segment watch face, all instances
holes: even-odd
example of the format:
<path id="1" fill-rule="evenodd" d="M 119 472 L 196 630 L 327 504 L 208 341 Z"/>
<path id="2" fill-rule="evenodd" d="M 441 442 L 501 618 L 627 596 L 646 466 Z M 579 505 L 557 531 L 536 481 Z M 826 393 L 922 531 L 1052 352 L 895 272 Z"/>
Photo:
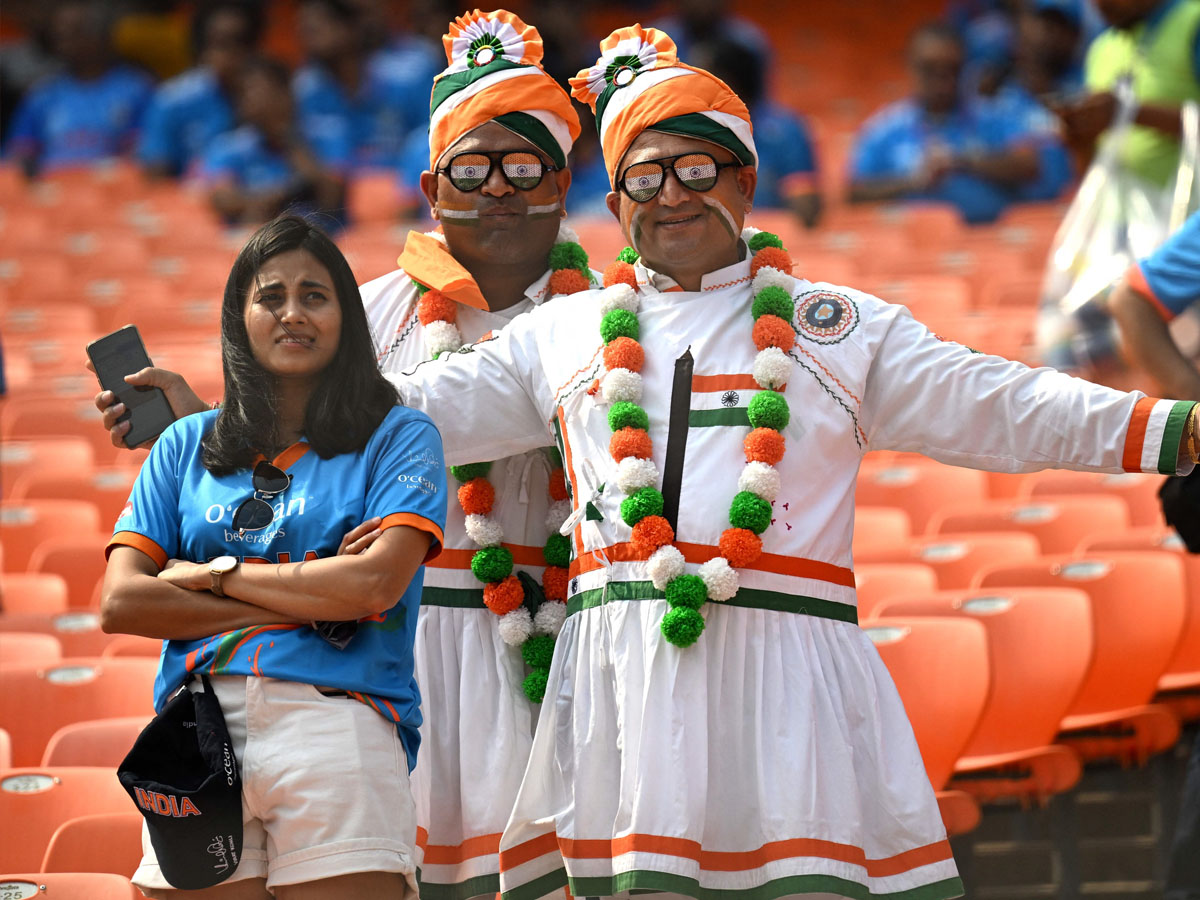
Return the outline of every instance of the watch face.
<path id="1" fill-rule="evenodd" d="M 210 571 L 222 574 L 227 573 L 237 566 L 238 561 L 234 556 L 222 556 L 214 559 L 210 564 Z"/>

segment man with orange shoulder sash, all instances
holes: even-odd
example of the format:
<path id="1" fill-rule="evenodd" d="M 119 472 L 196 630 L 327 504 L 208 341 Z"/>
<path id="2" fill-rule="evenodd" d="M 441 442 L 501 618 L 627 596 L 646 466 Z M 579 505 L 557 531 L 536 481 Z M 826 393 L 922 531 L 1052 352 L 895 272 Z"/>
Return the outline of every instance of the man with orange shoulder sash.
<path id="1" fill-rule="evenodd" d="M 407 402 L 428 412 L 440 427 L 451 463 L 528 451 L 553 429 L 572 486 L 571 513 L 561 531 L 572 540 L 567 618 L 558 638 L 528 768 L 500 846 L 501 888 L 506 900 L 528 900 L 565 886 L 577 898 L 645 893 L 731 900 L 819 897 L 953 898 L 964 891 L 902 702 L 873 644 L 857 624 L 851 542 L 856 471 L 870 448 L 920 452 L 947 463 L 1013 473 L 1052 466 L 1109 472 L 1190 470 L 1196 404 L 1129 395 L 943 342 L 900 307 L 797 268 L 777 236 L 744 227 L 757 184 L 754 139 L 747 109 L 721 81 L 678 60 L 669 36 L 635 25 L 607 37 L 596 65 L 573 80 L 575 96 L 594 107 L 613 191 L 607 200 L 631 247 L 604 271 L 605 288 L 536 309 L 488 342 L 396 381 Z"/>

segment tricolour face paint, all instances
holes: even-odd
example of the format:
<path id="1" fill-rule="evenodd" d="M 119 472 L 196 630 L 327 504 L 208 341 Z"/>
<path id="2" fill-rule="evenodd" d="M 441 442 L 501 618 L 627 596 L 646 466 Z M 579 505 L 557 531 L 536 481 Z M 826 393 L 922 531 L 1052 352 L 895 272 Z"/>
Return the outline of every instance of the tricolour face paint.
<path id="1" fill-rule="evenodd" d="M 701 195 L 703 201 L 710 209 L 714 211 L 718 218 L 725 226 L 730 235 L 736 239 L 740 236 L 740 230 L 733 214 L 720 199 L 708 194 Z"/>

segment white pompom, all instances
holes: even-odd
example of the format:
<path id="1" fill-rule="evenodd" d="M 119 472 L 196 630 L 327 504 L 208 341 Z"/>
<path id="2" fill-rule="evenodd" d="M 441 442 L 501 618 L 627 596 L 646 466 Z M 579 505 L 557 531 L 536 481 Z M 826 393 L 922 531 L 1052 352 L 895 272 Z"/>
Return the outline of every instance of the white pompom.
<path id="1" fill-rule="evenodd" d="M 664 590 L 669 582 L 683 573 L 684 569 L 684 558 L 681 552 L 672 544 L 666 544 L 658 548 L 647 560 L 647 570 L 653 585 L 659 590 Z"/>
<path id="2" fill-rule="evenodd" d="M 499 545 L 503 540 L 503 529 L 499 522 L 489 516 L 473 514 L 467 516 L 465 520 L 465 529 L 469 538 L 480 547 L 487 547 Z"/>
<path id="3" fill-rule="evenodd" d="M 777 469 L 770 465 L 757 461 L 752 461 L 745 466 L 738 479 L 738 491 L 747 491 L 764 500 L 771 502 L 775 500 L 781 487 L 781 477 Z"/>
<path id="4" fill-rule="evenodd" d="M 462 336 L 456 324 L 441 320 L 436 320 L 424 326 L 426 346 L 431 355 L 436 357 L 440 353 L 446 351 L 457 351 L 463 344 Z"/>
<path id="5" fill-rule="evenodd" d="M 424 235 L 433 239 L 444 245 L 447 243 L 443 233 L 435 229 L 424 233 Z"/>
<path id="6" fill-rule="evenodd" d="M 646 487 L 653 487 L 657 485 L 659 476 L 656 466 L 652 460 L 632 457 L 626 457 L 618 463 L 617 484 L 625 494 L 631 494 L 637 490 Z"/>
<path id="7" fill-rule="evenodd" d="M 792 361 L 779 347 L 768 347 L 758 352 L 753 365 L 753 377 L 760 387 L 776 390 L 786 385 L 792 374 Z"/>
<path id="8" fill-rule="evenodd" d="M 564 223 L 560 223 L 558 234 L 555 240 L 555 244 L 562 243 L 569 243 L 567 242 L 579 243 L 579 236 L 574 230 Z"/>
<path id="9" fill-rule="evenodd" d="M 793 276 L 773 267 L 763 267 L 758 270 L 753 279 L 751 288 L 752 294 L 756 294 L 767 287 L 780 287 L 791 295 L 795 288 L 796 280 Z"/>
<path id="10" fill-rule="evenodd" d="M 510 646 L 521 646 L 534 632 L 534 623 L 529 610 L 522 606 L 500 617 L 498 628 L 501 639 Z"/>
<path id="11" fill-rule="evenodd" d="M 624 368 L 617 368 L 607 372 L 601 382 L 601 392 L 605 403 L 612 404 L 620 401 L 641 402 L 643 391 L 643 382 L 641 374 Z"/>
<path id="12" fill-rule="evenodd" d="M 545 601 L 539 607 L 533 621 L 537 632 L 543 634 L 547 634 L 556 638 L 561 630 L 567 614 L 567 607 L 565 603 L 558 601 Z"/>
<path id="13" fill-rule="evenodd" d="M 748 243 L 753 236 L 761 232 L 761 229 L 758 229 L 752 226 L 746 225 L 741 232 L 741 239 Z"/>
<path id="14" fill-rule="evenodd" d="M 729 599 L 737 593 L 739 586 L 739 580 L 738 573 L 731 567 L 726 558 L 718 556 L 701 565 L 697 573 L 703 580 L 706 586 L 708 599 L 714 601 L 721 602 Z"/>
<path id="15" fill-rule="evenodd" d="M 631 286 L 623 282 L 604 288 L 601 294 L 601 316 L 615 309 L 620 309 L 635 313 L 638 311 L 640 303 L 637 295 Z"/>
<path id="16" fill-rule="evenodd" d="M 558 533 L 560 529 L 572 512 L 571 500 L 561 500 L 553 503 L 547 512 L 545 521 L 548 531 L 552 533 Z"/>

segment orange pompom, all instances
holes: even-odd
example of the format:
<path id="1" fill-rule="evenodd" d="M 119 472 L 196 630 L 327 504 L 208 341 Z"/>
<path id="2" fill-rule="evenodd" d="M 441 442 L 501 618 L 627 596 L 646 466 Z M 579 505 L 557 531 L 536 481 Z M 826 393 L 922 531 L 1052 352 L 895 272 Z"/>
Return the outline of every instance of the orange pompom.
<path id="1" fill-rule="evenodd" d="M 419 320 L 422 325 L 428 325 L 434 321 L 445 321 L 453 323 L 456 321 L 457 305 L 454 301 L 437 291 L 431 289 L 420 298 L 417 309 Z"/>
<path id="2" fill-rule="evenodd" d="M 569 577 L 568 568 L 559 566 L 548 566 L 543 570 L 542 582 L 543 590 L 547 600 L 566 602 Z"/>
<path id="3" fill-rule="evenodd" d="M 719 542 L 719 549 L 732 567 L 739 568 L 748 566 L 758 559 L 762 552 L 762 542 L 760 537 L 752 531 L 744 528 L 727 528 L 721 535 Z"/>
<path id="4" fill-rule="evenodd" d="M 486 515 L 491 512 L 495 498 L 495 490 L 486 477 L 477 477 L 462 484 L 458 489 L 457 497 L 466 515 Z"/>
<path id="5" fill-rule="evenodd" d="M 650 458 L 652 450 L 652 443 L 648 432 L 643 429 L 630 427 L 624 427 L 613 433 L 610 443 L 610 453 L 617 462 L 627 457 L 634 457 L 644 459 Z"/>
<path id="6" fill-rule="evenodd" d="M 625 283 L 635 290 L 637 289 L 637 282 L 635 270 L 631 264 L 619 260 L 610 264 L 603 273 L 603 286 L 608 287 L 620 283 Z"/>
<path id="7" fill-rule="evenodd" d="M 566 500 L 568 496 L 565 478 L 565 472 L 563 468 L 559 467 L 551 472 L 549 478 L 549 493 L 552 500 L 557 501 Z"/>
<path id="8" fill-rule="evenodd" d="M 646 516 L 633 526 L 630 542 L 638 558 L 646 559 L 663 545 L 671 543 L 674 539 L 674 532 L 669 522 L 663 516 Z"/>
<path id="9" fill-rule="evenodd" d="M 758 251 L 753 257 L 751 264 L 751 275 L 756 274 L 762 267 L 771 267 L 790 274 L 793 267 L 793 262 L 789 253 L 784 249 L 768 246 Z"/>
<path id="10" fill-rule="evenodd" d="M 760 427 L 751 431 L 744 440 L 744 449 L 747 462 L 759 461 L 771 465 L 775 465 L 783 458 L 785 450 L 785 440 L 781 433 L 774 429 Z"/>
<path id="11" fill-rule="evenodd" d="M 524 600 L 524 589 L 516 576 L 510 574 L 501 581 L 485 584 L 483 590 L 484 602 L 488 609 L 497 615 L 504 615 L 520 607 Z"/>
<path id="12" fill-rule="evenodd" d="M 623 368 L 636 372 L 640 372 L 644 363 L 644 350 L 638 342 L 628 337 L 622 336 L 616 338 L 607 344 L 603 351 L 603 360 L 606 367 L 610 371 L 616 368 Z"/>
<path id="13" fill-rule="evenodd" d="M 577 269 L 560 269 L 553 272 L 549 280 L 549 292 L 553 295 L 566 295 L 588 290 L 592 287 L 590 281 Z"/>
<path id="14" fill-rule="evenodd" d="M 783 319 L 774 315 L 767 314 L 762 316 L 754 323 L 752 334 L 755 345 L 760 351 L 769 347 L 777 347 L 785 352 L 791 348 L 795 342 L 796 334 L 792 327 Z"/>

